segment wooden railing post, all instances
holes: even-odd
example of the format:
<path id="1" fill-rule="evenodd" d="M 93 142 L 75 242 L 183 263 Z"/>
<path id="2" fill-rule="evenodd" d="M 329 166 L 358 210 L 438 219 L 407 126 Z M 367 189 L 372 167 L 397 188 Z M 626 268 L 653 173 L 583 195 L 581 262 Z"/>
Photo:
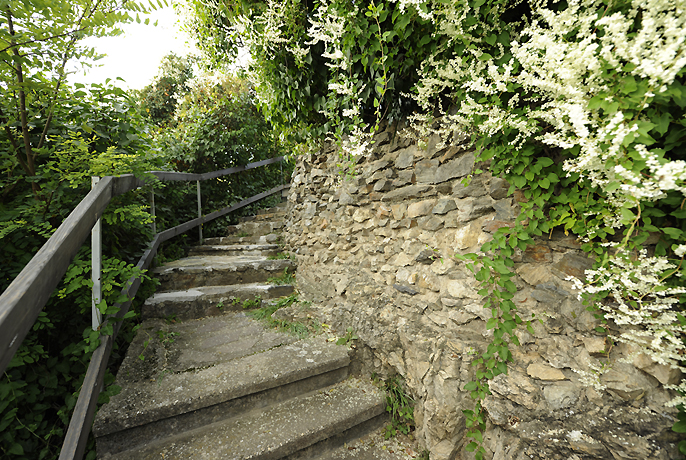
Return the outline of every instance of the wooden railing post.
<path id="1" fill-rule="evenodd" d="M 92 330 L 98 330 L 102 322 L 102 316 L 98 306 L 102 300 L 101 287 L 102 250 L 102 232 L 101 219 L 98 219 L 92 229 L 91 234 L 92 271 L 92 280 L 93 284 L 92 291 Z M 94 188 L 101 179 L 97 176 L 92 176 L 92 188 Z"/>
<path id="2" fill-rule="evenodd" d="M 157 233 L 156 230 L 156 216 L 155 203 L 155 199 L 154 188 L 151 187 L 150 198 L 151 205 L 150 209 L 150 213 L 152 217 L 152 232 L 154 236 Z"/>
<path id="3" fill-rule="evenodd" d="M 200 180 L 196 180 L 197 186 L 197 202 L 198 218 L 202 218 L 201 199 L 201 189 Z M 203 244 L 202 224 L 198 225 L 199 231 L 199 244 Z"/>

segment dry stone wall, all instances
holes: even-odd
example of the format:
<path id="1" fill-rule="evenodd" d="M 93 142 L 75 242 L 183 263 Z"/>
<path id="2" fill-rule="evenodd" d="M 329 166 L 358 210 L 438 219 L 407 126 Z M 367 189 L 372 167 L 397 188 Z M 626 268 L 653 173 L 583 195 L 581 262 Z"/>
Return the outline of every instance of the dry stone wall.
<path id="1" fill-rule="evenodd" d="M 373 147 L 354 165 L 355 176 L 346 178 L 340 172 L 338 151 L 331 144 L 317 154 L 301 156 L 293 173 L 284 241 L 298 259 L 298 287 L 302 296 L 316 302 L 315 315 L 342 333 L 351 326 L 360 338 L 357 351 L 365 371 L 383 375 L 401 373 L 415 402 L 416 436 L 434 460 L 474 458 L 464 451 L 466 427 L 462 409 L 473 409 L 473 402 L 463 387 L 474 376 L 473 359 L 488 344 L 493 333 L 485 327 L 491 311 L 483 309 L 474 277 L 454 255 L 477 251 L 499 227 L 513 225 L 522 195 L 508 196 L 509 184 L 484 172 L 465 186 L 462 181 L 475 169 L 475 153 L 454 144 L 441 149 L 432 137 L 424 148 L 388 130 L 377 135 Z M 485 443 L 490 459 L 679 459 L 675 443 L 679 440 L 671 430 L 676 411 L 664 405 L 673 396 L 661 386 L 679 381 L 680 375 L 640 354 L 631 362 L 621 362 L 633 351 L 611 343 L 594 330 L 598 322 L 578 299 L 567 276 L 582 276 L 591 263 L 573 236 L 555 233 L 515 257 L 517 293 L 514 299 L 522 318 L 541 318 L 533 323 L 534 335 L 523 329 L 517 332 L 522 345 L 513 349 L 514 359 L 508 375 L 499 376 L 489 385 L 493 394 L 487 398 L 488 426 Z M 612 363 L 599 380 L 605 389 L 582 384 L 583 372 L 602 362 Z"/>

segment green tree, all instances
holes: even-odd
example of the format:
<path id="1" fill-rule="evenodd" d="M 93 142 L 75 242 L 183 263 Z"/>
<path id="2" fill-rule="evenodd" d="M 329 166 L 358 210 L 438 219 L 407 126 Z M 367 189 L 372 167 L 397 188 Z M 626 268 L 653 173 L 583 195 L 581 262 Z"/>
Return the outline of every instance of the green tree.
<path id="1" fill-rule="evenodd" d="M 130 11 L 142 8 L 135 3 L 114 0 L 94 1 L 88 0 L 66 1 L 41 0 L 28 2 L 4 0 L 0 4 L 0 81 L 3 88 L 3 96 L 0 100 L 0 124 L 8 145 L 3 153 L 3 166 L 14 180 L 3 187 L 3 195 L 7 195 L 23 177 L 36 177 L 37 167 L 46 157 L 56 109 L 65 102 L 64 88 L 67 63 L 71 61 L 85 62 L 97 56 L 94 49 L 82 46 L 81 41 L 84 37 L 116 35 L 119 31 L 115 24 L 131 20 Z M 37 180 L 31 180 L 31 187 L 37 198 L 46 199 Z"/>
<path id="2" fill-rule="evenodd" d="M 275 135 L 271 125 L 267 122 L 257 106 L 250 87 L 243 79 L 230 76 L 213 77 L 205 76 L 195 80 L 190 91 L 181 100 L 176 113 L 176 125 L 166 130 L 157 138 L 166 160 L 176 171 L 202 173 L 229 168 L 278 156 L 285 154 L 285 147 Z M 281 167 L 277 164 L 201 183 L 204 211 L 214 211 L 240 199 L 246 198 L 279 184 L 281 180 Z M 170 198 L 180 201 L 170 213 L 158 213 L 158 220 L 162 226 L 173 226 L 179 218 L 186 220 L 195 217 L 195 205 L 189 200 L 181 200 L 170 196 L 165 200 L 159 200 L 168 206 Z M 204 234 L 210 236 L 223 230 L 226 219 L 219 219 L 205 226 Z M 160 193 L 169 194 L 180 193 L 180 189 L 194 187 L 194 184 L 166 186 Z M 290 171 L 289 166 L 284 166 L 284 175 Z M 192 193 L 189 188 L 185 193 Z"/>
<path id="3" fill-rule="evenodd" d="M 146 128 L 132 103 L 122 90 L 100 85 L 70 87 L 65 81 L 67 63 L 76 61 L 86 66 L 96 55 L 94 50 L 82 45 L 83 37 L 117 35 L 116 24 L 132 20 L 136 11 L 144 11 L 142 4 L 120 1 L 56 0 L 27 2 L 4 0 L 0 2 L 0 131 L 0 240 L 0 290 L 4 290 L 82 198 L 89 192 L 91 175 L 119 174 L 154 168 L 146 158 L 150 148 Z M 89 329 L 90 300 L 88 259 L 90 250 L 85 246 L 76 257 L 62 283 L 42 312 L 0 381 L 0 458 L 56 458 L 91 352 L 96 345 L 98 333 Z M 111 306 L 117 299 L 118 286 L 135 271 L 129 264 L 149 236 L 148 217 L 141 195 L 133 193 L 116 199 L 104 216 L 104 297 Z"/>
<path id="4" fill-rule="evenodd" d="M 177 106 L 177 100 L 189 91 L 188 83 L 193 77 L 193 67 L 197 59 L 193 56 L 179 56 L 174 53 L 169 53 L 161 62 L 159 72 L 152 83 L 143 88 L 140 92 L 141 107 L 143 114 L 158 126 L 166 125 L 172 120 Z"/>

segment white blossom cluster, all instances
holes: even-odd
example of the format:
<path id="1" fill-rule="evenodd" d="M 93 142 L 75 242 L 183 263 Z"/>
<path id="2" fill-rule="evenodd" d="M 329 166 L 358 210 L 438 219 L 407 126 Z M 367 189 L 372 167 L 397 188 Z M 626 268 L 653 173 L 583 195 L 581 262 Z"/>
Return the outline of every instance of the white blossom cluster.
<path id="1" fill-rule="evenodd" d="M 606 389 L 606 385 L 601 382 L 601 378 L 604 373 L 608 372 L 612 367 L 605 363 L 594 364 L 596 363 L 588 363 L 589 371 L 573 368 L 572 370 L 579 375 L 579 382 L 583 385 L 592 387 L 598 391 L 602 391 Z"/>
<path id="2" fill-rule="evenodd" d="M 664 257 L 649 257 L 644 249 L 633 255 L 622 249 L 618 249 L 617 253 L 609 259 L 607 263 L 600 268 L 586 271 L 586 283 L 572 277 L 576 289 L 580 290 L 579 299 L 601 295 L 605 299 L 595 304 L 604 312 L 605 318 L 618 326 L 621 332 L 617 335 L 609 336 L 615 341 L 628 344 L 650 357 L 657 363 L 686 372 L 686 368 L 681 365 L 686 349 L 683 339 L 686 332 L 686 326 L 679 321 L 678 312 L 679 296 L 686 293 L 686 287 L 668 287 L 663 282 L 670 276 L 680 276 L 676 266 Z M 686 244 L 677 248 L 680 254 L 686 252 Z M 671 406 L 681 403 L 681 399 L 672 401 Z"/>
<path id="3" fill-rule="evenodd" d="M 341 147 L 344 153 L 347 158 L 357 158 L 364 155 L 371 142 L 371 137 L 370 133 L 366 132 L 363 127 L 355 126 L 351 134 L 342 142 Z"/>
<path id="4" fill-rule="evenodd" d="M 346 71 L 350 66 L 350 62 L 341 49 L 341 40 L 344 34 L 347 20 L 346 16 L 340 15 L 336 9 L 323 0 L 319 5 L 314 15 L 310 20 L 310 26 L 308 33 L 310 40 L 307 44 L 312 45 L 322 41 L 325 45 L 326 50 L 322 56 L 331 61 L 325 64 L 332 68 L 336 68 Z"/>
<path id="5" fill-rule="evenodd" d="M 686 5 L 683 1 L 665 0 L 633 0 L 631 10 L 626 14 L 615 13 L 599 19 L 595 25 L 604 27 L 605 36 L 600 40 L 603 44 L 602 55 L 611 65 L 619 67 L 624 62 L 630 62 L 636 66 L 632 74 L 649 80 L 649 85 L 663 91 L 673 82 L 676 75 L 686 64 L 686 53 L 683 52 L 686 39 Z M 637 14 L 641 15 L 641 28 L 631 36 L 626 33 Z"/>
<path id="6" fill-rule="evenodd" d="M 321 56 L 327 59 L 326 65 L 335 71 L 328 84 L 328 104 L 319 111 L 332 120 L 338 120 L 338 113 L 348 120 L 348 126 L 352 126 L 351 132 L 346 139 L 341 139 L 342 157 L 348 161 L 364 154 L 371 140 L 370 134 L 366 132 L 368 126 L 361 121 L 361 109 L 363 102 L 359 96 L 362 85 L 357 75 L 349 72 L 352 64 L 351 57 L 343 52 L 342 45 L 350 14 L 346 15 L 324 0 L 318 7 L 314 15 L 309 20 L 311 24 L 308 31 L 310 39 L 306 44 L 313 45 L 320 42 L 324 44 L 326 50 Z"/>
<path id="7" fill-rule="evenodd" d="M 543 106 L 529 114 L 555 128 L 538 138 L 545 143 L 563 148 L 580 147 L 580 155 L 565 162 L 565 170 L 577 173 L 605 191 L 611 204 L 617 207 L 635 207 L 640 201 L 652 201 L 665 197 L 667 191 L 676 190 L 686 194 L 686 169 L 683 161 L 668 161 L 658 149 L 649 150 L 646 146 L 635 141 L 641 127 L 651 123 L 644 117 L 625 114 L 620 111 L 609 115 L 597 108 L 590 109 L 590 99 L 601 92 L 609 93 L 613 85 L 635 82 L 635 78 L 644 79 L 654 91 L 663 91 L 673 82 L 676 75 L 686 64 L 686 5 L 681 2 L 662 0 L 644 2 L 634 1 L 629 12 L 598 16 L 605 6 L 601 0 L 572 0 L 566 10 L 557 13 L 541 7 L 537 12 L 540 20 L 534 21 L 522 33 L 522 42 L 513 45 L 513 56 L 524 68 L 514 79 L 527 88 L 542 94 Z M 637 154 L 646 161 L 647 169 L 637 170 L 630 156 Z M 607 80 L 600 71 L 611 65 L 617 76 L 615 80 Z M 648 107 L 655 94 L 647 90 L 642 109 Z M 633 26 L 636 30 L 628 33 Z"/>
<path id="8" fill-rule="evenodd" d="M 409 7 L 418 13 L 420 17 L 426 20 L 431 20 L 435 19 L 433 13 L 430 8 L 430 6 L 426 0 L 391 0 L 391 1 L 399 3 L 399 5 L 401 12 L 405 13 L 408 8 Z"/>
<path id="9" fill-rule="evenodd" d="M 253 20 L 244 15 L 238 17 L 236 27 L 237 31 L 248 46 L 258 46 L 265 49 L 273 49 L 285 43 L 289 43 L 290 39 L 283 36 L 282 29 L 286 26 L 287 8 L 288 2 L 278 2 L 274 0 L 268 0 L 266 9 L 263 14 L 259 15 Z"/>

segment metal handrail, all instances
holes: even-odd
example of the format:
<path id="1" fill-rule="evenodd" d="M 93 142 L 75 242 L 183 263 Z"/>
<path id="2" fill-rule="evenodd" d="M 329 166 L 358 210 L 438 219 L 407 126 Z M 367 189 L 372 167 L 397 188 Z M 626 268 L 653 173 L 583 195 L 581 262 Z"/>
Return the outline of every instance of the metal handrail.
<path id="1" fill-rule="evenodd" d="M 106 208 L 112 198 L 145 185 L 145 180 L 129 175 L 123 175 L 118 177 L 108 176 L 101 178 L 8 287 L 0 296 L 0 374 L 3 373 L 44 306 L 64 275 L 71 261 Z M 131 301 L 120 305 L 118 313 L 107 318 L 114 322 L 114 333 L 110 336 L 101 336 L 101 343 L 92 356 L 59 459 L 82 459 L 92 423 L 107 364 L 114 340 L 121 326 L 121 320 L 128 311 Z M 195 227 L 285 189 L 287 185 L 281 185 L 230 206 L 156 234 L 151 244 L 139 261 L 137 267 L 142 270 L 148 267 L 162 242 Z M 207 180 L 282 161 L 285 157 L 278 157 L 233 168 L 202 174 L 196 174 L 156 171 L 149 173 L 164 181 L 195 180 Z M 121 293 L 131 300 L 140 285 L 140 278 L 129 279 Z"/>

